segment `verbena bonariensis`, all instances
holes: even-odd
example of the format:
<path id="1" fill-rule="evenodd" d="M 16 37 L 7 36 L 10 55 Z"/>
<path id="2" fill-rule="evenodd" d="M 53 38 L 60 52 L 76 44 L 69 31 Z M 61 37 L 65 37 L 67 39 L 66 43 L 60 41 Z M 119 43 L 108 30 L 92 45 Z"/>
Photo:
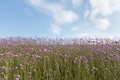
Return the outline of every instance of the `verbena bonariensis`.
<path id="1" fill-rule="evenodd" d="M 120 50 L 119 39 L 118 41 L 107 39 L 78 39 L 80 38 L 74 39 L 73 38 L 67 39 L 55 39 L 39 38 L 35 39 L 27 38 L 23 38 L 17 37 L 19 38 L 13 38 L 1 39 L 0 42 L 0 80 L 119 80 L 120 78 Z"/>

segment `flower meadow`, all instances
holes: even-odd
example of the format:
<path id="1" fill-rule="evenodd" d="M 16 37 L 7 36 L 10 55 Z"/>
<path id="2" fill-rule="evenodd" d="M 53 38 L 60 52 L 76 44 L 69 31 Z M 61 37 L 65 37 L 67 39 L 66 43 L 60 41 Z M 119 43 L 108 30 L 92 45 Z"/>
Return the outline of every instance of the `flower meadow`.
<path id="1" fill-rule="evenodd" d="M 29 38 L 22 38 L 18 37 L 16 38 L 12 38 L 0 39 L 0 80 L 120 80 L 120 41 L 118 40 L 102 39 L 97 39 L 99 38 L 93 39 L 89 39 L 91 38 L 85 39 L 78 39 L 80 38 L 74 39 L 70 39 L 72 38 L 66 39 L 57 39 L 39 38 L 35 39 Z"/>

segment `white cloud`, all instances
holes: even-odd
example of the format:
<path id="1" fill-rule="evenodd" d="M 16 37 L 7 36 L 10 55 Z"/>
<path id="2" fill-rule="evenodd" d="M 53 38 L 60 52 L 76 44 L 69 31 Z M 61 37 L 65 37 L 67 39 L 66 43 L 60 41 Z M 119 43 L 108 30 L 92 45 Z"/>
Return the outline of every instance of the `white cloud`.
<path id="1" fill-rule="evenodd" d="M 74 13 L 74 12 L 70 10 L 66 10 L 63 8 L 57 5 L 51 5 L 50 8 L 53 14 L 53 18 L 55 22 L 55 24 L 60 25 L 64 24 L 65 23 L 69 23 L 73 22 L 78 19 L 78 15 Z"/>
<path id="2" fill-rule="evenodd" d="M 104 19 L 97 19 L 95 23 L 97 28 L 100 29 L 104 30 L 108 29 L 108 28 L 110 25 L 110 23 L 108 19 L 106 18 L 102 18 Z"/>
<path id="3" fill-rule="evenodd" d="M 109 27 L 111 23 L 108 18 L 109 16 L 116 12 L 119 12 L 120 10 L 120 0 L 89 0 L 91 7 L 91 11 L 89 8 L 89 11 L 88 10 L 87 8 L 86 11 L 84 15 L 86 16 L 84 17 L 90 17 L 88 18 L 94 23 L 96 23 L 94 24 L 98 26 L 96 27 L 100 29 L 104 29 L 104 30 L 109 28 Z M 90 12 L 89 15 L 90 16 L 88 16 L 88 12 L 89 12 Z"/>
<path id="4" fill-rule="evenodd" d="M 52 17 L 54 21 L 52 22 L 56 25 L 55 26 L 60 26 L 66 23 L 71 23 L 78 19 L 78 15 L 74 12 L 72 10 L 68 10 L 63 7 L 62 5 L 55 3 L 51 3 L 47 2 L 44 0 L 28 0 L 29 4 L 38 9 L 42 9 L 47 11 L 51 13 L 52 15 Z M 55 28 L 55 30 L 52 30 L 56 32 L 54 33 L 59 33 L 56 31 L 56 27 Z"/>
<path id="5" fill-rule="evenodd" d="M 81 33 L 77 35 L 80 37 L 89 37 L 91 35 L 88 33 Z"/>
<path id="6" fill-rule="evenodd" d="M 58 0 L 61 2 L 59 3 L 65 4 L 71 0 Z"/>
<path id="7" fill-rule="evenodd" d="M 57 26 L 52 24 L 51 26 L 52 30 L 52 32 L 57 34 L 61 32 L 61 28 Z"/>
<path id="8" fill-rule="evenodd" d="M 28 4 L 30 4 L 30 5 L 35 7 L 36 8 L 45 8 L 45 6 L 42 6 L 46 4 L 42 1 L 44 0 L 27 0 Z"/>
<path id="9" fill-rule="evenodd" d="M 90 0 L 91 5 L 92 9 L 92 14 L 98 15 L 99 14 L 100 14 L 104 16 L 108 16 L 114 13 L 115 12 L 116 12 L 120 11 L 120 0 Z"/>
<path id="10" fill-rule="evenodd" d="M 105 16 L 112 14 L 111 13 L 111 7 L 109 1 L 111 0 L 90 0 L 91 8 L 92 8 L 91 15 L 92 16 L 94 17 L 95 15 L 95 17 L 99 15 L 99 14 Z"/>
<path id="11" fill-rule="evenodd" d="M 74 6 L 79 6 L 81 4 L 82 0 L 72 0 L 73 7 Z"/>
<path id="12" fill-rule="evenodd" d="M 79 26 L 75 26 L 71 28 L 71 31 L 79 31 L 80 27 Z"/>
<path id="13" fill-rule="evenodd" d="M 62 3 L 69 3 L 69 1 L 72 2 L 73 6 L 78 7 L 79 7 L 79 6 L 83 1 L 84 3 L 84 0 L 58 0 L 59 3 L 55 3 L 55 2 L 53 3 L 47 0 L 27 0 L 30 5 L 40 10 L 41 10 L 41 9 L 46 11 L 50 13 L 51 16 L 52 14 L 52 19 L 54 20 L 50 22 L 54 24 L 54 26 L 58 26 L 56 27 L 51 27 L 53 32 L 56 33 L 61 33 L 59 32 L 63 29 L 59 26 L 63 26 L 62 25 L 67 23 L 71 23 L 75 21 L 79 18 L 78 14 L 77 14 L 71 10 L 66 9 L 66 7 L 65 6 L 69 7 L 67 6 L 69 5 L 62 5 Z M 107 30 L 112 24 L 109 19 L 109 15 L 110 16 L 116 12 L 120 12 L 120 0 L 88 0 L 88 2 L 85 1 L 86 4 L 87 3 L 84 7 L 84 9 L 86 9 L 84 13 L 84 18 L 85 18 L 91 22 L 96 26 L 96 28 L 104 30 Z M 79 28 L 76 28 L 76 26 L 72 28 L 71 31 L 75 31 Z"/>
<path id="14" fill-rule="evenodd" d="M 89 17 L 90 11 L 87 9 L 86 8 L 84 15 L 85 18 L 87 19 Z"/>

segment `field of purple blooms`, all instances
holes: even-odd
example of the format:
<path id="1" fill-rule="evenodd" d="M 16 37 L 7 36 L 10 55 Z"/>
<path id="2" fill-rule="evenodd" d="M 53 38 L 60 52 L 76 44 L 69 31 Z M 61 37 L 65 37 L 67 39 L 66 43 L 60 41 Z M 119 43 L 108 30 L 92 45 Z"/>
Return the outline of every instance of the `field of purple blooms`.
<path id="1" fill-rule="evenodd" d="M 0 80 L 120 80 L 120 41 L 118 40 L 102 39 L 53 39 L 39 38 L 35 39 L 29 38 L 23 38 L 17 37 L 19 38 L 14 38 L 0 39 Z"/>

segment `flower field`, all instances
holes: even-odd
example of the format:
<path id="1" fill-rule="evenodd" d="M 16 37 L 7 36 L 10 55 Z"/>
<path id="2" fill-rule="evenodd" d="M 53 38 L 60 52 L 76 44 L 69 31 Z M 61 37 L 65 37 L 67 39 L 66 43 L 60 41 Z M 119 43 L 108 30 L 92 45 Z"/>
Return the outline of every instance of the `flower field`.
<path id="1" fill-rule="evenodd" d="M 11 38 L 7 39 L 1 39 L 0 42 L 0 80 L 120 80 L 120 48 L 119 41 L 112 41 L 108 39 L 98 39 L 94 40 L 74 39 L 67 40 L 59 39 L 51 40 L 53 39 L 33 39 L 15 38 Z"/>

